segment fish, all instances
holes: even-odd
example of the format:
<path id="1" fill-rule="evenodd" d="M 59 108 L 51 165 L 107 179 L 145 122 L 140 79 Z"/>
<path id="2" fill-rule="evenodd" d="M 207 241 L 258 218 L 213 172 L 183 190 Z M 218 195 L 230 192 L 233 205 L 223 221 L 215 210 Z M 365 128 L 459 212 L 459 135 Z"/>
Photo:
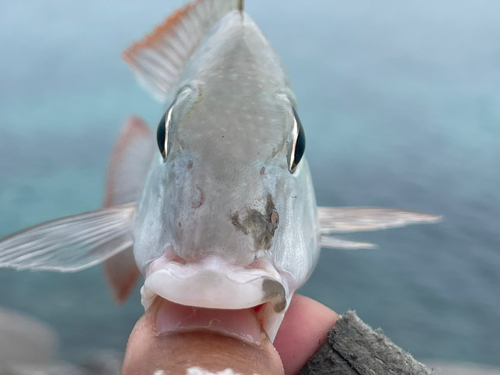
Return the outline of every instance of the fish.
<path id="1" fill-rule="evenodd" d="M 306 139 L 304 128 L 300 120 L 297 101 L 283 63 L 260 29 L 245 11 L 243 0 L 196 0 L 178 9 L 151 33 L 129 47 L 123 55 L 138 81 L 153 97 L 164 105 L 165 111 L 155 131 L 139 118 L 132 116 L 125 123 L 111 157 L 103 208 L 46 222 L 15 233 L 0 240 L 0 267 L 67 272 L 75 272 L 102 263 L 117 302 L 126 301 L 141 275 L 145 280 L 141 289 L 141 301 L 146 311 L 158 296 L 180 305 L 231 310 L 253 308 L 268 336 L 274 339 L 295 291 L 306 282 L 316 266 L 322 248 L 345 249 L 374 248 L 373 244 L 335 237 L 337 233 L 372 231 L 420 223 L 437 223 L 441 216 L 399 209 L 370 207 L 317 207 L 311 174 L 305 155 Z"/>

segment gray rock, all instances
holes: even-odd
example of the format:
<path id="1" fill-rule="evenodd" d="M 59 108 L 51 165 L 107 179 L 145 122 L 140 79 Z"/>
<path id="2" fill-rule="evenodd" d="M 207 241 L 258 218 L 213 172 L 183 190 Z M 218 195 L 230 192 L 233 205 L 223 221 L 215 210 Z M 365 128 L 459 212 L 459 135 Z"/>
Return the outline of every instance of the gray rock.
<path id="1" fill-rule="evenodd" d="M 424 361 L 428 367 L 433 369 L 432 375 L 500 375 L 500 368 L 496 367 L 492 367 L 481 365 L 469 363 L 450 363 L 430 361 Z"/>
<path id="2" fill-rule="evenodd" d="M 109 350 L 100 350 L 89 354 L 84 362 L 78 367 L 72 364 L 60 361 L 49 363 L 12 363 L 8 366 L 4 366 L 0 371 L 0 375 L 119 375 L 123 358 L 123 354 Z"/>
<path id="3" fill-rule="evenodd" d="M 82 367 L 87 375 L 120 375 L 121 367 L 123 359 L 123 354 L 115 351 L 109 350 L 102 350 L 91 354 L 82 364 Z"/>
<path id="4" fill-rule="evenodd" d="M 53 330 L 44 324 L 31 317 L 26 316 L 18 312 L 0 308 L 0 374 L 7 369 L 13 364 L 23 363 L 24 364 L 43 364 L 51 362 L 56 358 L 57 348 L 57 336 Z"/>
<path id="5" fill-rule="evenodd" d="M 0 375 L 88 375 L 85 371 L 74 366 L 70 364 L 59 362 L 61 363 L 41 364 L 14 364 L 4 370 L 0 371 Z"/>

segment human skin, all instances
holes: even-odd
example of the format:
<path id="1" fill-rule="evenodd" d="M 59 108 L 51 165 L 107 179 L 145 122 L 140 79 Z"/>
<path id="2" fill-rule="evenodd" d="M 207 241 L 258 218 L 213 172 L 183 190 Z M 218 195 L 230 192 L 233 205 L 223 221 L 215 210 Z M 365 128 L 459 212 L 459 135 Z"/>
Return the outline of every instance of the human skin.
<path id="1" fill-rule="evenodd" d="M 172 309 L 168 309 L 169 303 L 160 299 L 139 319 L 130 336 L 122 369 L 122 375 L 134 375 L 201 374 L 196 368 L 205 370 L 207 375 L 225 371 L 224 375 L 232 373 L 226 369 L 231 369 L 234 374 L 287 375 L 297 374 L 310 357 L 326 340 L 328 330 L 332 328 L 339 317 L 337 313 L 316 301 L 300 295 L 295 294 L 273 345 L 265 333 L 261 331 L 258 344 L 250 344 L 240 339 L 206 329 L 196 329 L 179 332 L 158 333 L 159 317 L 165 318 L 165 314 Z"/>

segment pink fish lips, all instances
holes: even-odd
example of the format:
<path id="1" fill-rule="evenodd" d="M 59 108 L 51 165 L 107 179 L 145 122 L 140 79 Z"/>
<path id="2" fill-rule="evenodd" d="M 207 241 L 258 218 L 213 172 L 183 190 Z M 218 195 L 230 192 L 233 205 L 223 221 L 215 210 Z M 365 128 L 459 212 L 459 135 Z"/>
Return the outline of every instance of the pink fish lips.
<path id="1" fill-rule="evenodd" d="M 151 306 L 157 296 L 169 301 L 166 309 L 173 308 L 172 316 L 179 316 L 179 306 L 183 305 L 182 312 L 186 313 L 193 312 L 192 316 L 198 316 L 201 320 L 192 320 L 196 324 L 204 324 L 211 319 L 215 322 L 222 317 L 230 317 L 227 324 L 231 327 L 235 320 L 244 318 L 260 322 L 267 335 L 273 340 L 283 319 L 287 304 L 286 295 L 286 285 L 278 272 L 268 264 L 263 268 L 248 268 L 231 265 L 217 257 L 210 257 L 199 263 L 183 263 L 173 260 L 166 261 L 165 258 L 161 258 L 151 264 L 149 273 L 141 290 L 142 303 L 146 310 Z M 249 334 L 250 342 L 257 340 L 255 334 Z M 222 327 L 214 323 L 213 328 Z M 266 262 L 259 261 L 259 266 Z M 229 315 L 228 310 L 233 310 Z"/>

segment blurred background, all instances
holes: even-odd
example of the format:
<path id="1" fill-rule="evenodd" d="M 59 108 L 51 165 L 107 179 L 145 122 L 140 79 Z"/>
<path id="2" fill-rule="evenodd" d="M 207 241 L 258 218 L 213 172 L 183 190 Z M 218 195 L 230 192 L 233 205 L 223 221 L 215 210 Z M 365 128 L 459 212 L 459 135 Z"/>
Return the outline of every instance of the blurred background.
<path id="1" fill-rule="evenodd" d="M 319 205 L 396 207 L 444 215 L 443 223 L 349 236 L 379 244 L 378 250 L 341 251 L 323 250 L 319 266 L 301 291 L 341 313 L 352 308 L 370 325 L 382 328 L 391 339 L 419 359 L 472 362 L 500 366 L 500 22 L 500 2 L 495 0 L 345 1 L 313 0 L 247 0 L 246 10 L 267 35 L 287 66 L 298 98 L 299 113 L 307 135 L 307 155 L 312 170 Z M 119 54 L 159 23 L 182 1 L 158 0 L 129 1 L 123 0 L 72 2 L 54 0 L 0 1 L 0 237 L 48 219 L 95 209 L 101 206 L 108 158 L 124 119 L 136 113 L 155 128 L 164 110 L 137 85 Z M 89 351 L 107 348 L 122 352 L 134 323 L 143 312 L 138 289 L 123 307 L 114 304 L 100 266 L 73 275 L 0 269 L 0 306 L 30 315 L 54 328 L 58 336 L 61 358 L 78 363 Z"/>

